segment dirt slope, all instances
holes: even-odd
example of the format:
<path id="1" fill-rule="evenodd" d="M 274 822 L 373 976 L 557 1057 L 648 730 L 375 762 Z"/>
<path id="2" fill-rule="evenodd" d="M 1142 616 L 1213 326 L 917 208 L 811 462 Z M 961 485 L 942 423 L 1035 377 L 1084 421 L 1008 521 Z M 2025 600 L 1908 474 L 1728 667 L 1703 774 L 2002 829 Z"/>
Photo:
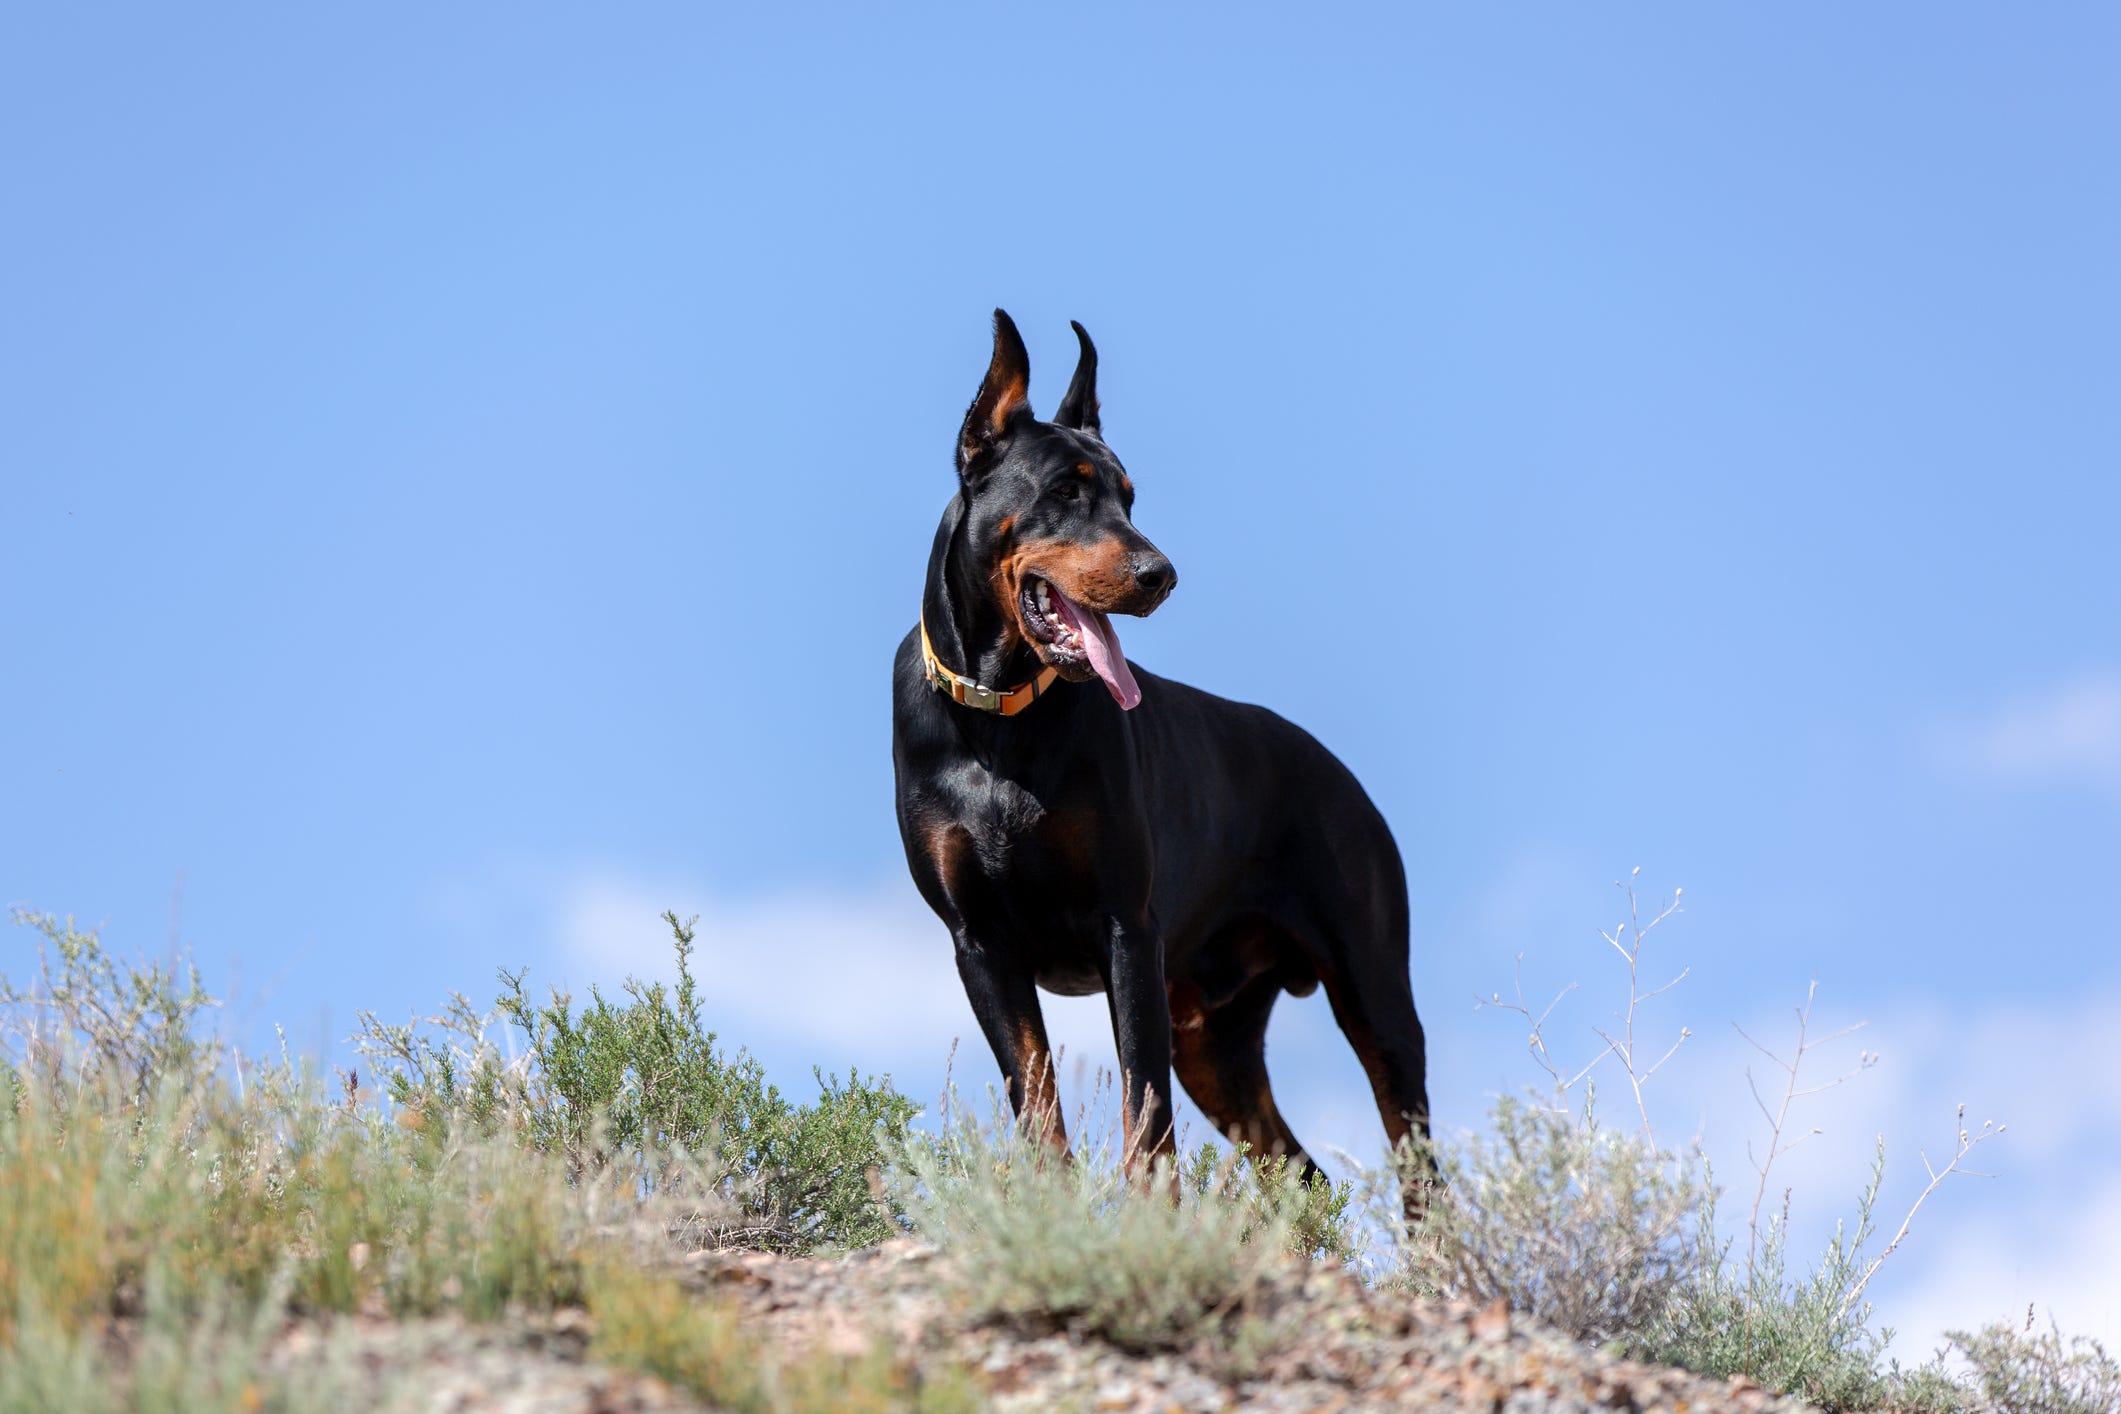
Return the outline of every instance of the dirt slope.
<path id="1" fill-rule="evenodd" d="M 1803 1409 L 1738 1381 L 1728 1384 L 1605 1356 L 1531 1327 L 1501 1309 L 1414 1302 L 1369 1290 L 1336 1269 L 1293 1272 L 1253 1317 L 1251 1341 L 1178 1351 L 1127 1351 L 1059 1329 L 1030 1329 L 966 1321 L 943 1293 L 943 1257 L 913 1242 L 896 1242 L 840 1260 L 787 1259 L 752 1253 L 699 1253 L 687 1261 L 685 1283 L 703 1299 L 733 1305 L 762 1351 L 870 1352 L 880 1336 L 899 1359 L 926 1373 L 966 1368 L 996 1410 L 1173 1411 L 1419 1409 L 1441 1411 L 1666 1411 L 1702 1414 Z M 326 1332 L 297 1330 L 287 1338 L 287 1359 L 312 1358 L 327 1344 L 337 1369 L 366 1372 L 378 1407 L 543 1414 L 701 1409 L 703 1405 L 654 1377 L 601 1367 L 589 1359 L 588 1318 L 572 1313 L 536 1323 L 479 1330 L 456 1323 L 350 1322 Z"/>

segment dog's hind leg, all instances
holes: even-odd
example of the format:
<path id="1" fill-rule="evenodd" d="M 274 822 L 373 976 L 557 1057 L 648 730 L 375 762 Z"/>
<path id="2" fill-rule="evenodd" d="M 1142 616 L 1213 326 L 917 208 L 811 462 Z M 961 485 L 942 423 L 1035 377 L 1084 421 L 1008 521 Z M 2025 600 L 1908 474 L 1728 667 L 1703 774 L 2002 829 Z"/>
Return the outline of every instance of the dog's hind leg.
<path id="1" fill-rule="evenodd" d="M 1282 987 L 1272 974 L 1255 978 L 1224 1003 L 1212 1008 L 1202 1005 L 1198 987 L 1189 982 L 1172 989 L 1174 1069 L 1187 1094 L 1225 1137 L 1247 1145 L 1255 1156 L 1283 1155 L 1305 1178 L 1321 1175 L 1319 1169 L 1302 1147 L 1275 1105 L 1265 1065 L 1265 1036 L 1269 1015 Z"/>
<path id="2" fill-rule="evenodd" d="M 1426 1086 L 1425 1036 L 1415 1008 L 1403 950 L 1378 947 L 1344 959 L 1357 965 L 1320 968 L 1334 1017 L 1367 1074 L 1387 1137 L 1396 1150 L 1412 1137 L 1425 1145 L 1430 1135 L 1430 1112 Z M 1410 1219 L 1421 1215 L 1432 1178 L 1410 1180 L 1405 1193 L 1405 1208 Z"/>

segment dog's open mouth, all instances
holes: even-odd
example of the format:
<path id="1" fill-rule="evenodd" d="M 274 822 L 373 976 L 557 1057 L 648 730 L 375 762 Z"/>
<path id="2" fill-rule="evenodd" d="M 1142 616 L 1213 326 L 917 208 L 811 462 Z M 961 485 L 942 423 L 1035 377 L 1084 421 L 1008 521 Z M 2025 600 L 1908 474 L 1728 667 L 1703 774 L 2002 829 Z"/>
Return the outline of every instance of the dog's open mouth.
<path id="1" fill-rule="evenodd" d="M 1140 700 L 1140 692 L 1106 613 L 1077 605 L 1049 581 L 1036 575 L 1025 575 L 1020 592 L 1020 613 L 1025 630 L 1041 656 L 1072 679 L 1094 672 L 1123 710 L 1131 710 Z"/>

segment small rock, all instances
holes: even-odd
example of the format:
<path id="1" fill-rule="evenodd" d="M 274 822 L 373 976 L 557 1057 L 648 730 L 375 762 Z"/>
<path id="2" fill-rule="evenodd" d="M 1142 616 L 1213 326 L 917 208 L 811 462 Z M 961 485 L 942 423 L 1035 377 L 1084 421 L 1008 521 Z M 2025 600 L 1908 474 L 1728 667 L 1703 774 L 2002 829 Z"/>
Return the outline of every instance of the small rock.
<path id="1" fill-rule="evenodd" d="M 1472 1317 L 1468 1323 L 1468 1329 L 1477 1341 L 1487 1344 L 1500 1344 L 1508 1339 L 1510 1332 L 1509 1309 L 1505 1300 L 1498 1296 L 1490 1305 Z"/>

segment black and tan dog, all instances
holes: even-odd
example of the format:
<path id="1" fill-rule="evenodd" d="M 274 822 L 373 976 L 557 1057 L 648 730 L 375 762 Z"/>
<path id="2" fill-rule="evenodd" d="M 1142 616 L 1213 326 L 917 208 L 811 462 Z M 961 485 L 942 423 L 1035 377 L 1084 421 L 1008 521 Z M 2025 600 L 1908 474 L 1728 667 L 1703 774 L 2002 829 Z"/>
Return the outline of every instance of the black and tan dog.
<path id="1" fill-rule="evenodd" d="M 1135 486 L 1100 434 L 1094 346 L 1079 324 L 1080 364 L 1052 422 L 1036 421 L 1028 402 L 1028 356 L 1013 322 L 997 309 L 993 358 L 957 440 L 958 487 L 932 542 L 919 626 L 900 644 L 894 667 L 894 754 L 898 817 L 910 868 L 922 895 L 951 931 L 959 973 L 1021 1121 L 1063 1151 L 1067 1147 L 1038 992 L 1108 995 L 1122 1075 L 1126 1145 L 1131 1161 L 1171 1150 L 1171 1072 L 1217 1127 L 1261 1153 L 1282 1153 L 1316 1171 L 1276 1107 L 1263 1060 L 1268 1015 L 1281 992 L 1306 996 L 1323 983 L 1336 1019 L 1366 1070 L 1390 1140 L 1429 1131 L 1424 1042 L 1408 975 L 1408 905 L 1402 862 L 1386 824 L 1350 772 L 1308 734 L 1262 707 L 1235 703 L 1128 666 L 1108 615 L 1152 613 L 1175 587 L 1174 567 L 1130 522 Z"/>

